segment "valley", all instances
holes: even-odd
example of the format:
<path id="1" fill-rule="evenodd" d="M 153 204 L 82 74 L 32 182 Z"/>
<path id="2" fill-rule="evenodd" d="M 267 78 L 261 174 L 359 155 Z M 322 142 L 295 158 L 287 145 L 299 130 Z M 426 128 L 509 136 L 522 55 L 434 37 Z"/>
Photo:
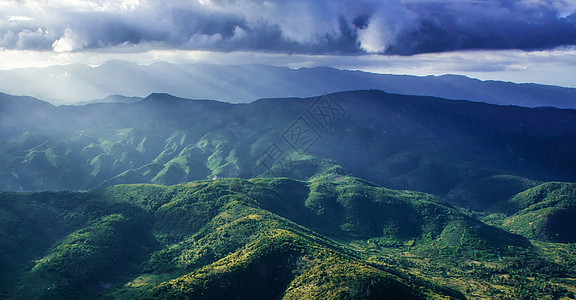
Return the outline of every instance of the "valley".
<path id="1" fill-rule="evenodd" d="M 335 93 L 312 98 L 263 99 L 247 104 L 184 99 L 165 94 L 153 94 L 138 102 L 55 106 L 30 97 L 0 96 L 0 189 L 1 263 L 0 296 L 10 299 L 58 299 L 65 298 L 143 299 L 172 298 L 219 299 L 231 293 L 239 298 L 412 299 L 573 299 L 576 292 L 575 217 L 576 174 L 573 167 L 576 150 L 576 111 L 568 109 L 515 107 L 429 97 L 398 95 L 373 90 Z"/>

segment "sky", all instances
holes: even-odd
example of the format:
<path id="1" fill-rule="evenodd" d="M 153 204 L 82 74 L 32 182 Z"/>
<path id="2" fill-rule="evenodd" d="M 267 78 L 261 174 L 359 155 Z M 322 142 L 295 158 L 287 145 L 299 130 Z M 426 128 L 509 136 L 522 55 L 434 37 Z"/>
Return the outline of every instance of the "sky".
<path id="1" fill-rule="evenodd" d="M 293 67 L 325 66 L 382 73 L 424 75 L 459 74 L 477 78 L 522 82 L 533 82 L 576 87 L 576 0 L 319 0 L 315 1 L 293 0 L 70 0 L 0 0 L 0 69 L 49 66 L 55 64 L 83 63 L 95 66 L 112 59 L 128 60 L 144 64 L 160 61 L 175 63 L 204 62 L 230 64 L 260 63 Z"/>

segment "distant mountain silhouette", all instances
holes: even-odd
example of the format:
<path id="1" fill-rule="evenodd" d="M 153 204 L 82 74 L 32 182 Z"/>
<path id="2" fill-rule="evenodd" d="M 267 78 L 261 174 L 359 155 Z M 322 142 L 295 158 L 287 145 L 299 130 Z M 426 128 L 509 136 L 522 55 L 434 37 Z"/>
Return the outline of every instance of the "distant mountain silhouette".
<path id="1" fill-rule="evenodd" d="M 458 99 L 506 105 L 515 105 L 532 107 L 549 106 L 564 108 L 576 108 L 576 89 L 534 84 L 519 84 L 495 81 L 482 81 L 461 76 L 453 75 L 419 77 L 415 76 L 378 74 L 358 71 L 350 71 L 324 67 L 294 69 L 264 65 L 243 65 L 185 64 L 179 65 L 160 62 L 145 66 L 123 61 L 111 61 L 94 68 L 85 65 L 77 64 L 36 69 L 32 68 L 0 71 L 0 91 L 17 95 L 28 95 L 43 99 L 55 104 L 85 103 L 94 99 L 103 99 L 111 95 L 118 95 L 143 97 L 156 92 L 168 93 L 179 97 L 195 99 L 214 99 L 232 102 L 249 102 L 261 98 L 296 97 L 310 97 L 321 94 L 352 90 L 376 89 L 391 93 L 441 97 L 449 99 Z M 115 99 L 122 101 L 128 99 Z"/>

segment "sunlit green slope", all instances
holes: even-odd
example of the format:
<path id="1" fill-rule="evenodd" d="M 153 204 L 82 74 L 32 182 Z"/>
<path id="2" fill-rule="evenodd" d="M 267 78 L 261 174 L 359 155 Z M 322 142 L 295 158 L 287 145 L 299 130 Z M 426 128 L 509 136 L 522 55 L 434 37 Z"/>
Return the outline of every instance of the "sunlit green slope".
<path id="1" fill-rule="evenodd" d="M 194 182 L 170 187 L 153 185 L 122 185 L 91 193 L 50 192 L 29 194 L 4 193 L 0 197 L 4 224 L 17 228 L 12 240 L 5 240 L 1 260 L 7 268 L 2 284 L 5 295 L 18 298 L 107 297 L 138 298 L 218 298 L 230 294 L 243 299 L 272 298 L 300 299 L 304 297 L 335 299 L 346 297 L 357 299 L 405 298 L 412 299 L 435 297 L 442 294 L 460 297 L 457 292 L 442 288 L 409 274 L 400 273 L 391 266 L 367 262 L 342 244 L 317 234 L 300 225 L 309 225 L 335 238 L 368 237 L 371 233 L 366 224 L 373 223 L 380 236 L 384 236 L 378 215 L 360 218 L 354 215 L 355 207 L 368 204 L 383 210 L 396 206 L 418 219 L 410 231 L 397 233 L 401 244 L 407 239 L 422 240 L 422 236 L 436 230 L 438 234 L 452 225 L 434 220 L 426 220 L 415 204 L 440 208 L 440 213 L 455 215 L 448 221 L 460 224 L 479 224 L 436 202 L 433 196 L 412 194 L 379 188 L 357 179 L 348 177 L 333 183 L 325 181 L 304 182 L 287 179 L 222 180 Z M 341 194 L 324 204 L 316 202 L 322 186 L 334 185 L 337 190 L 325 192 Z M 354 200 L 349 188 L 366 194 L 366 199 Z M 404 217 L 389 215 L 385 222 L 401 222 Z M 318 216 L 311 225 L 304 215 Z M 290 221 L 274 212 L 295 218 Z M 395 236 L 385 236 L 385 240 L 392 241 Z M 526 243 L 516 236 L 520 245 Z"/>

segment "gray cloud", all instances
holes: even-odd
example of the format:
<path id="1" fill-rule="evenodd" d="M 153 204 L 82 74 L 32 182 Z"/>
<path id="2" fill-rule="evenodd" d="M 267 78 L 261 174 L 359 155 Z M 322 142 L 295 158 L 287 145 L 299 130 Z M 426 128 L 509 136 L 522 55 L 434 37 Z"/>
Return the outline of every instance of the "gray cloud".
<path id="1" fill-rule="evenodd" d="M 148 44 L 157 48 L 224 51 L 225 52 L 242 50 L 287 53 L 332 54 L 355 54 L 370 53 L 406 55 L 474 49 L 521 49 L 525 50 L 548 49 L 560 46 L 576 44 L 576 4 L 562 0 L 392 0 L 321 0 L 315 1 L 295 0 L 291 1 L 275 0 L 200 0 L 196 1 L 156 0 L 81 0 L 77 1 L 35 0 L 5 1 L 0 4 L 0 46 L 6 49 L 41 50 L 64 52 Z"/>

